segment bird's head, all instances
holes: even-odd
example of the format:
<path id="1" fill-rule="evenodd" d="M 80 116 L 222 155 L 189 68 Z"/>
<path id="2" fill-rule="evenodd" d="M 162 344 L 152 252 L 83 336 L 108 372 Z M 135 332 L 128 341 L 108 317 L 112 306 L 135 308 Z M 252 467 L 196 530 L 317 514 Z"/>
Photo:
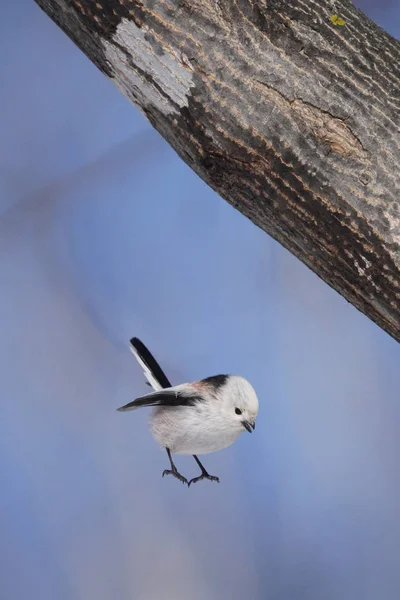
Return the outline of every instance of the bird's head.
<path id="1" fill-rule="evenodd" d="M 214 391 L 221 413 L 225 422 L 239 433 L 245 430 L 251 433 L 255 428 L 255 423 L 259 408 L 259 402 L 255 391 L 251 384 L 244 378 L 240 376 L 228 375 L 219 375 L 202 381 L 209 383 L 214 386 Z"/>

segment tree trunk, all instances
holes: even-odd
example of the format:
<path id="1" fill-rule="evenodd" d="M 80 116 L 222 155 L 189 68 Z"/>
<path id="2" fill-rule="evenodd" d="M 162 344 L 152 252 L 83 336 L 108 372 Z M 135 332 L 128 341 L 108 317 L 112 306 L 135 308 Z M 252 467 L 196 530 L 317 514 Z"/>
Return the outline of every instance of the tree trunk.
<path id="1" fill-rule="evenodd" d="M 399 209 L 400 169 L 400 44 L 345 0 L 90 0 L 35 0 L 132 102 L 133 101 L 178 153 L 216 192 L 287 248 L 341 294 L 395 338 L 400 341 L 400 214 Z"/>

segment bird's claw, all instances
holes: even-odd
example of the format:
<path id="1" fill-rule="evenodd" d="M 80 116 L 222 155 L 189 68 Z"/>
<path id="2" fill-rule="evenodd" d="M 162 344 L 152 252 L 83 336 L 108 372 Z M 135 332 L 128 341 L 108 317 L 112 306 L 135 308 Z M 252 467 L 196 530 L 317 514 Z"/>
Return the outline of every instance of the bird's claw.
<path id="1" fill-rule="evenodd" d="M 219 478 L 216 476 L 209 475 L 208 473 L 202 473 L 201 475 L 195 478 L 191 479 L 188 483 L 188 487 L 190 487 L 191 484 L 195 483 L 204 479 L 208 479 L 208 480 L 217 482 L 218 483 L 220 482 Z"/>
<path id="2" fill-rule="evenodd" d="M 162 476 L 163 477 L 166 475 L 171 475 L 180 481 L 184 484 L 187 484 L 189 487 L 189 483 L 187 479 L 183 476 L 176 470 L 169 470 L 167 469 L 163 471 Z"/>

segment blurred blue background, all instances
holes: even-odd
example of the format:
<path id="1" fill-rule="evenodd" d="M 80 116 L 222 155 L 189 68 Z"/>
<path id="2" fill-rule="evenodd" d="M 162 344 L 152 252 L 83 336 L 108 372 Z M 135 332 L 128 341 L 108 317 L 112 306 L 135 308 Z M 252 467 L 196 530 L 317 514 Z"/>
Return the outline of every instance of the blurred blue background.
<path id="1" fill-rule="evenodd" d="M 111 600 L 216 600 L 221 598 L 291 600 L 398 600 L 400 584 L 400 455 L 399 346 L 259 229 L 212 192 L 177 156 L 134 108 L 31 0 L 2 0 L 0 28 L 0 313 L 1 317 L 0 508 L 0 598 L 6 600 Z M 220 486 L 205 481 L 189 490 L 171 478 L 160 478 L 168 460 L 148 433 L 146 412 L 120 414 L 114 409 L 147 391 L 141 371 L 129 351 L 128 340 L 133 334 L 143 338 L 175 384 L 221 372 L 239 373 L 250 379 L 259 394 L 261 408 L 255 435 L 243 435 L 232 448 L 203 458 L 206 467 L 221 478 Z M 356 4 L 396 37 L 400 35 L 400 3 L 360 0 Z M 177 456 L 177 465 L 189 478 L 198 474 L 193 459 Z"/>

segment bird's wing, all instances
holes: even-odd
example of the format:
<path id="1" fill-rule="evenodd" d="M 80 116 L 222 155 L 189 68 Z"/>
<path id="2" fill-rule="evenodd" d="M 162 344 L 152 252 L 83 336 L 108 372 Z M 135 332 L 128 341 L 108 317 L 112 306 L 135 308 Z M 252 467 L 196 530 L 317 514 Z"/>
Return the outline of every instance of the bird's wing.
<path id="1" fill-rule="evenodd" d="M 143 343 L 139 339 L 134 337 L 130 340 L 131 350 L 141 367 L 143 368 L 145 377 L 152 388 L 157 391 L 161 390 L 165 388 L 170 388 L 171 384 L 163 371 L 153 356 Z"/>
<path id="2" fill-rule="evenodd" d="M 182 390 L 183 385 L 170 388 L 160 391 L 154 392 L 138 398 L 131 402 L 117 409 L 119 411 L 125 411 L 134 410 L 141 407 L 162 406 L 176 407 L 179 406 L 190 406 L 194 404 L 198 401 L 202 400 L 201 396 L 191 393 L 190 388 L 187 390 Z"/>

